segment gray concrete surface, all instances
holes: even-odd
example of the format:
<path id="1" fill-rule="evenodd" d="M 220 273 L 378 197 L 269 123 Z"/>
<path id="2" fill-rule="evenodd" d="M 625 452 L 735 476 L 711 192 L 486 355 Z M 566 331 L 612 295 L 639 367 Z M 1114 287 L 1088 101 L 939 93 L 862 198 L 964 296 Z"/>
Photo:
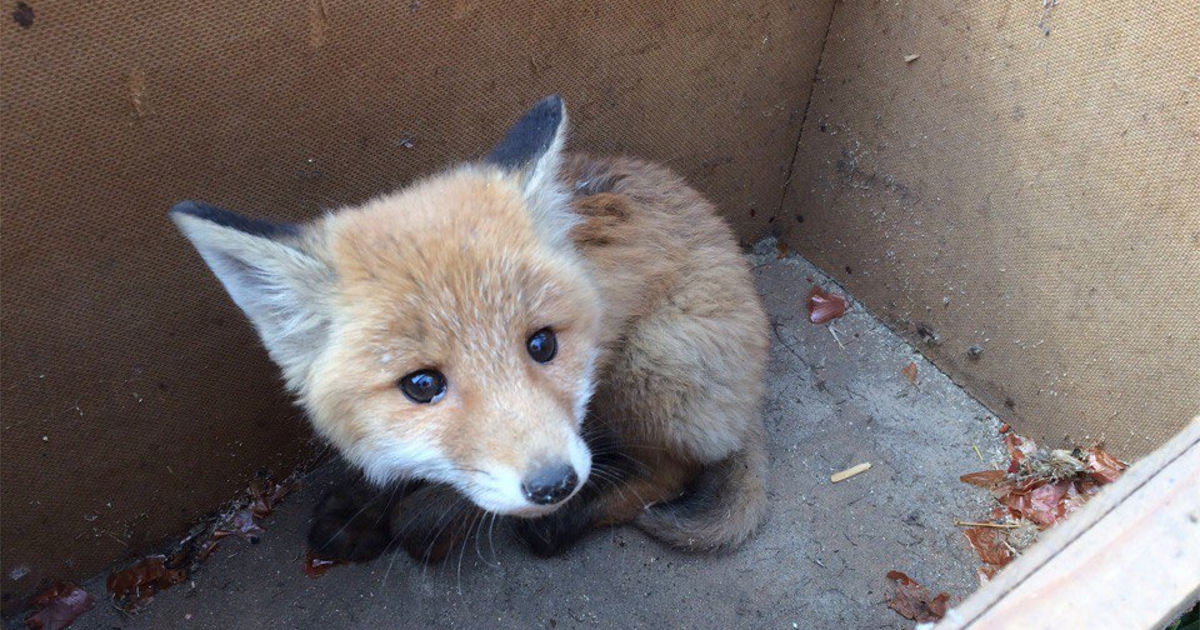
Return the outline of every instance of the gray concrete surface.
<path id="1" fill-rule="evenodd" d="M 265 525 L 267 533 L 260 545 L 230 540 L 188 582 L 160 595 L 137 617 L 128 617 L 106 603 L 102 579 L 85 585 L 100 603 L 73 627 L 101 629 L 198 628 L 722 628 L 905 628 L 913 625 L 886 608 L 887 571 L 898 568 L 930 587 L 963 597 L 976 587 L 977 558 L 953 523 L 954 518 L 974 518 L 986 513 L 984 494 L 957 481 L 959 475 L 983 468 L 974 445 L 990 460 L 1003 461 L 996 419 L 857 303 L 829 328 L 808 322 L 804 300 L 814 281 L 830 287 L 826 277 L 802 259 L 775 260 L 773 244 L 765 243 L 754 272 L 774 322 L 775 340 L 765 411 L 772 453 L 771 516 L 766 528 L 742 550 L 722 558 L 688 555 L 663 548 L 629 527 L 597 533 L 562 558 L 536 560 L 497 531 L 493 541 L 482 535 L 444 565 L 421 568 L 401 553 L 372 563 L 336 568 L 315 581 L 302 572 L 307 520 L 314 502 L 336 473 L 330 468 L 313 473 Z M 868 472 L 834 486 L 828 475 L 861 462 L 872 462 Z M 919 366 L 919 386 L 912 385 L 900 372 L 912 360 Z"/>

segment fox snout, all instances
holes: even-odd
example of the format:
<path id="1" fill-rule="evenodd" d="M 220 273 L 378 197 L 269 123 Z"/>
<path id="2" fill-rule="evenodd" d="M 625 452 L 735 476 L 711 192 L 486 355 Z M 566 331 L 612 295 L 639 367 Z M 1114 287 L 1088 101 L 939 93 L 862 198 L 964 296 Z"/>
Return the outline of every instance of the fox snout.
<path id="1" fill-rule="evenodd" d="M 562 502 L 572 494 L 579 485 L 579 478 L 572 465 L 566 464 L 558 465 L 544 468 L 527 477 L 521 485 L 522 494 L 531 502 L 537 505 L 553 505 Z"/>
<path id="2" fill-rule="evenodd" d="M 536 517 L 555 511 L 573 496 L 587 481 L 591 472 L 592 454 L 582 439 L 572 431 L 561 437 L 553 436 L 559 431 L 543 431 L 514 440 L 505 448 L 499 448 L 488 457 L 478 460 L 469 468 L 476 471 L 460 489 L 481 508 L 495 513 L 524 517 Z"/>

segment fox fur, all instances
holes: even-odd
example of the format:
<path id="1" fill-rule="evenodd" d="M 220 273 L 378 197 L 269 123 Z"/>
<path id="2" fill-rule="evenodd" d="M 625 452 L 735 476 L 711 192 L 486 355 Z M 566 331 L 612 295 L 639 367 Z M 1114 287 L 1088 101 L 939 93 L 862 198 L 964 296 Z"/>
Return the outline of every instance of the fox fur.
<path id="1" fill-rule="evenodd" d="M 249 219 L 201 203 L 183 202 L 171 216 L 249 317 L 316 430 L 370 481 L 369 490 L 341 491 L 324 499 L 309 539 L 330 555 L 360 559 L 376 555 L 395 538 L 414 556 L 435 560 L 482 514 L 515 515 L 519 534 L 538 554 L 555 554 L 591 529 L 631 522 L 669 545 L 696 550 L 732 549 L 748 538 L 765 518 L 767 457 L 760 406 L 768 347 L 767 320 L 734 236 L 709 203 L 675 174 L 656 164 L 628 158 L 595 158 L 565 153 L 566 115 L 562 99 L 550 96 L 533 107 L 486 158 L 444 171 L 359 206 L 343 208 L 303 225 L 281 225 Z M 546 462 L 561 462 L 579 478 L 569 497 L 548 506 L 522 495 L 523 479 Z M 444 374 L 444 395 L 430 403 L 416 403 L 399 390 L 398 380 L 421 368 Z M 525 340 L 544 328 L 554 332 L 558 353 L 545 364 L 530 359 Z"/>

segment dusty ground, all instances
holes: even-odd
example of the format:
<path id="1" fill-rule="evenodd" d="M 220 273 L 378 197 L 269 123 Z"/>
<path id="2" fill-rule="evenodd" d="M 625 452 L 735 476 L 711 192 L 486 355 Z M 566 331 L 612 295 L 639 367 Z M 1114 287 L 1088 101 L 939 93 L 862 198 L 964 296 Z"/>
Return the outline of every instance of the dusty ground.
<path id="1" fill-rule="evenodd" d="M 73 627 L 102 629 L 197 628 L 691 628 L 889 628 L 913 626 L 886 608 L 887 570 L 899 568 L 924 584 L 962 596 L 975 589 L 977 558 L 951 521 L 984 513 L 984 494 L 956 481 L 959 475 L 984 468 L 973 446 L 991 461 L 1002 461 L 995 418 L 857 304 L 831 328 L 808 323 L 804 300 L 814 281 L 829 287 L 826 277 L 802 259 L 775 260 L 772 245 L 754 270 L 774 323 L 775 340 L 765 412 L 772 452 L 772 513 L 766 528 L 740 552 L 724 557 L 701 557 L 670 551 L 629 528 L 598 533 L 562 558 L 547 561 L 532 558 L 496 530 L 494 541 L 482 536 L 444 566 L 419 567 L 402 554 L 364 565 L 338 567 L 316 581 L 303 573 L 304 537 L 312 504 L 337 473 L 332 467 L 312 474 L 265 525 L 268 531 L 260 545 L 228 541 L 190 582 L 163 593 L 138 617 L 128 617 L 106 604 L 100 579 L 84 586 L 102 601 Z M 833 486 L 828 475 L 861 462 L 872 462 L 871 471 Z M 912 360 L 919 366 L 919 388 L 911 384 L 900 372 Z"/>

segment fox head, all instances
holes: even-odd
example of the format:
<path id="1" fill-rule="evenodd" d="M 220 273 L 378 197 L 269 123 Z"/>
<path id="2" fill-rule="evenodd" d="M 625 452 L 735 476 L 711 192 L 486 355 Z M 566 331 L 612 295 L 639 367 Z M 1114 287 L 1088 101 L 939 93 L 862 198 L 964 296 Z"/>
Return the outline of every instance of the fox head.
<path id="1" fill-rule="evenodd" d="M 481 507 L 497 513 L 533 516 L 552 511 L 581 487 L 591 471 L 591 455 L 579 432 L 593 386 L 601 305 L 588 269 L 568 238 L 575 218 L 558 178 L 566 124 L 563 100 L 553 95 L 533 106 L 482 161 L 457 167 L 356 207 L 344 208 L 304 225 L 282 225 L 249 219 L 202 203 L 182 202 L 169 213 L 252 323 L 319 433 L 377 483 L 417 477 L 451 484 Z"/>

